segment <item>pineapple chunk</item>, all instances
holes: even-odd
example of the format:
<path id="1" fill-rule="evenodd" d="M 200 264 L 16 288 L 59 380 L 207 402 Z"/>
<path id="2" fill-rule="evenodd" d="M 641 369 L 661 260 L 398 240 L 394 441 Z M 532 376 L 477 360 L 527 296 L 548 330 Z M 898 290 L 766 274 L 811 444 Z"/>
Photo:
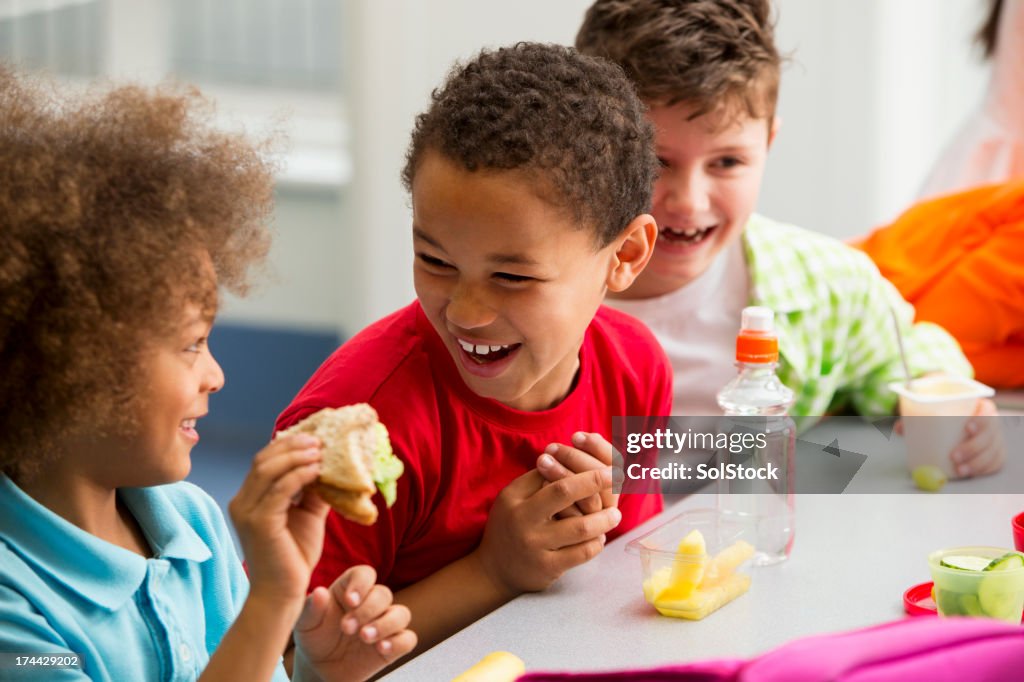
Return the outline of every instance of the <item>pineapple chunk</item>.
<path id="1" fill-rule="evenodd" d="M 673 562 L 668 583 L 657 596 L 657 601 L 666 600 L 671 601 L 685 599 L 691 595 L 703 579 L 707 561 L 705 540 L 700 531 L 695 529 L 688 534 L 680 543 L 677 549 L 676 558 Z"/>
<path id="2" fill-rule="evenodd" d="M 704 576 L 700 585 L 701 589 L 713 587 L 731 575 L 739 565 L 753 557 L 755 550 L 750 543 L 740 540 L 721 551 L 710 560 L 704 572 Z"/>
<path id="3" fill-rule="evenodd" d="M 688 599 L 673 601 L 659 601 L 654 604 L 656 609 L 663 615 L 693 620 L 700 620 L 744 593 L 750 588 L 750 577 L 743 574 L 732 574 L 721 581 L 713 587 L 696 589 Z"/>
<path id="4" fill-rule="evenodd" d="M 685 561 L 675 561 L 672 566 L 664 566 L 655 571 L 643 584 L 644 597 L 663 615 L 694 620 L 699 620 L 746 592 L 750 584 L 749 576 L 735 573 L 735 569 L 754 554 L 754 549 L 748 542 L 740 541 L 726 548 L 709 560 L 706 556 L 703 536 L 697 531 L 692 531 L 680 544 L 678 553 Z"/>

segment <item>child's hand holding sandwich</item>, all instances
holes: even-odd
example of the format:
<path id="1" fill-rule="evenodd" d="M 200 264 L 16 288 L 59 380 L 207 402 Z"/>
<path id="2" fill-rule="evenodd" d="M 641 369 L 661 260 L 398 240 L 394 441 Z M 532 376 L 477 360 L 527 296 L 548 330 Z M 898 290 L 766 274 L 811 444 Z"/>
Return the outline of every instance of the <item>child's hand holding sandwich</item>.
<path id="1" fill-rule="evenodd" d="M 407 628 L 411 617 L 408 608 L 394 604 L 391 590 L 376 583 L 376 571 L 370 566 L 356 566 L 343 573 L 329 588 L 319 587 L 306 598 L 311 572 L 321 556 L 326 514 L 331 505 L 344 515 L 365 524 L 376 521 L 376 508 L 370 500 L 376 480 L 393 497 L 394 481 L 401 472 L 401 462 L 391 454 L 386 432 L 369 405 L 355 405 L 343 408 L 323 410 L 281 434 L 254 458 L 252 469 L 229 507 L 245 555 L 250 579 L 250 598 L 245 608 L 295 613 L 287 622 L 295 623 L 295 680 L 307 676 L 326 679 L 363 679 L 413 649 L 417 636 Z"/>

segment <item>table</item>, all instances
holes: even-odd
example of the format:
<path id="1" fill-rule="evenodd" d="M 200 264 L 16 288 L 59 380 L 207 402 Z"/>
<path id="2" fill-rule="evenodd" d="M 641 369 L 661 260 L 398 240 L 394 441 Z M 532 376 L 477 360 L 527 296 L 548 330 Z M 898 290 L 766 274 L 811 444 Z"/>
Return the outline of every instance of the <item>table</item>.
<path id="1" fill-rule="evenodd" d="M 926 555 L 937 548 L 960 545 L 992 545 L 1012 547 L 1010 517 L 1024 509 L 1024 493 L 936 494 L 877 491 L 911 490 L 905 470 L 895 470 L 902 450 L 900 438 L 888 439 L 870 424 L 833 423 L 814 428 L 803 439 L 828 445 L 840 426 L 840 447 L 870 452 L 845 494 L 800 494 L 796 501 L 796 536 L 792 557 L 781 565 L 751 569 L 751 591 L 699 622 L 660 617 L 642 598 L 640 559 L 625 552 L 626 543 L 686 509 L 715 506 L 714 496 L 705 493 L 667 499 L 664 513 L 611 543 L 593 561 L 570 571 L 545 592 L 522 595 L 389 674 L 384 680 L 449 680 L 494 650 L 508 650 L 524 660 L 528 670 L 596 670 L 651 666 L 720 657 L 751 657 L 799 637 L 866 626 L 903 617 L 902 594 L 908 587 L 930 579 Z M 1010 460 L 1003 474 L 1024 481 L 1024 419 L 1009 425 Z M 989 484 L 983 480 L 957 482 L 946 489 L 961 493 L 980 492 Z"/>
<path id="2" fill-rule="evenodd" d="M 911 479 L 906 473 L 906 450 L 902 438 L 890 430 L 894 420 L 881 420 L 875 425 L 864 421 L 859 417 L 839 417 L 825 420 L 800 437 L 797 444 L 797 490 L 815 492 L 872 493 L 918 493 Z M 998 475 L 949 481 L 943 493 L 999 494 L 1024 492 L 1024 416 L 1014 415 L 998 417 L 1007 449 L 1007 460 Z M 852 478 L 835 473 L 843 473 L 859 465 Z M 828 455 L 837 448 L 843 455 L 838 458 Z M 849 453 L 851 461 L 841 463 Z"/>

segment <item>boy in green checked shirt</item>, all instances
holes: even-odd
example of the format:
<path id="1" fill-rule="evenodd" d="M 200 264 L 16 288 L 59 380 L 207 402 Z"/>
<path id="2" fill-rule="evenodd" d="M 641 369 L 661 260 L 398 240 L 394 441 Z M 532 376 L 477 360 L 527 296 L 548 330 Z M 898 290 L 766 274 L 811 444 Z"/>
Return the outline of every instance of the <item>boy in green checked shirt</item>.
<path id="1" fill-rule="evenodd" d="M 972 370 L 953 337 L 935 324 L 913 322 L 914 310 L 864 255 L 833 239 L 754 214 L 768 150 L 779 125 L 775 117 L 780 61 L 774 42 L 769 0 L 597 0 L 587 13 L 575 43 L 582 53 L 609 58 L 623 66 L 649 107 L 661 170 L 655 185 L 652 212 L 661 231 L 652 261 L 631 287 L 608 303 L 644 320 L 660 340 L 676 371 L 674 414 L 720 414 L 714 394 L 735 375 L 733 351 L 741 309 L 752 304 L 775 310 L 780 352 L 779 376 L 797 395 L 791 414 L 811 417 L 850 408 L 864 415 L 893 414 L 897 400 L 886 384 L 904 378 L 891 310 L 895 309 L 905 339 L 911 372 L 916 376 L 939 371 L 970 376 Z M 969 420 L 963 441 L 950 453 L 959 476 L 988 474 L 1001 467 L 1006 454 L 994 419 Z M 997 414 L 992 401 L 981 401 L 978 417 Z"/>

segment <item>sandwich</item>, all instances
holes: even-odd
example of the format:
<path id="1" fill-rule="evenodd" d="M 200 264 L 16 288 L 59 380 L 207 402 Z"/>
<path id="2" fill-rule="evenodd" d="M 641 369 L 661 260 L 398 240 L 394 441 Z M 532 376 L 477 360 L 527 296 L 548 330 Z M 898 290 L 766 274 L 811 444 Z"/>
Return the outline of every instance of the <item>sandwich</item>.
<path id="1" fill-rule="evenodd" d="M 281 432 L 277 436 L 304 433 L 313 435 L 321 441 L 323 452 L 320 475 L 314 486 L 316 492 L 342 516 L 362 525 L 372 525 L 377 520 L 378 510 L 371 497 L 378 490 L 389 508 L 395 502 L 397 491 L 397 480 L 404 471 L 403 463 L 393 453 L 387 431 L 373 408 L 364 402 L 339 408 L 324 408 Z"/>

